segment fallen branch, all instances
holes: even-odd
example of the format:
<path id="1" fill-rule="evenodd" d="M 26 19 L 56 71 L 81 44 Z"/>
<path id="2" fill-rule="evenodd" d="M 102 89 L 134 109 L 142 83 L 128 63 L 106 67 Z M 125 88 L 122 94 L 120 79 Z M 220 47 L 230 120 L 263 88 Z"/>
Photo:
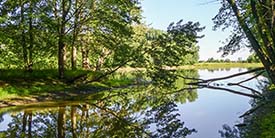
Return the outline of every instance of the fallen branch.
<path id="1" fill-rule="evenodd" d="M 215 81 L 227 79 L 243 75 L 259 71 L 266 69 L 263 67 L 259 67 L 261 68 L 257 68 L 247 71 L 235 74 L 224 77 L 210 79 L 201 81 L 202 82 L 197 82 L 200 83 L 206 83 Z"/>
<path id="2" fill-rule="evenodd" d="M 235 83 L 230 83 L 226 84 L 230 86 L 231 85 L 237 85 L 251 80 L 258 77 L 259 76 L 265 72 L 266 71 L 261 71 L 261 72 L 254 76 L 245 80 Z"/>
<path id="3" fill-rule="evenodd" d="M 264 70 L 264 68 L 262 67 L 260 68 L 258 68 L 243 72 L 231 75 L 224 77 L 210 79 L 206 80 L 193 78 L 187 78 L 185 79 L 197 80 L 197 82 L 186 83 L 188 84 L 186 85 L 194 85 L 200 87 L 214 89 L 218 90 L 222 90 L 230 92 L 236 94 L 253 98 L 261 98 L 261 96 L 262 94 L 258 91 L 254 89 L 250 88 L 246 86 L 241 85 L 241 83 L 243 83 L 258 77 L 259 76 L 263 73 L 265 72 L 260 70 Z M 235 85 L 249 90 L 255 94 L 249 94 L 241 92 L 226 88 L 214 86 L 210 85 L 211 82 L 221 80 L 227 79 L 243 75 L 254 72 L 258 72 L 256 71 L 262 71 L 256 75 L 245 80 L 235 83 L 229 83 L 226 85 L 231 86 Z M 185 77 L 180 76 L 180 77 L 185 78 Z"/>
<path id="4" fill-rule="evenodd" d="M 254 98 L 261 98 L 261 96 L 250 94 L 244 93 L 230 89 L 226 88 L 218 87 L 209 85 L 201 84 L 199 85 L 197 85 L 205 88 L 208 88 L 216 90 L 221 90 L 228 91 L 228 92 L 240 95 L 249 97 Z"/>
<path id="5" fill-rule="evenodd" d="M 250 88 L 246 86 L 240 85 L 242 84 L 239 84 L 235 85 L 249 90 L 251 91 L 251 92 L 256 94 L 260 96 L 262 95 L 261 92 L 258 91 L 252 88 Z"/>

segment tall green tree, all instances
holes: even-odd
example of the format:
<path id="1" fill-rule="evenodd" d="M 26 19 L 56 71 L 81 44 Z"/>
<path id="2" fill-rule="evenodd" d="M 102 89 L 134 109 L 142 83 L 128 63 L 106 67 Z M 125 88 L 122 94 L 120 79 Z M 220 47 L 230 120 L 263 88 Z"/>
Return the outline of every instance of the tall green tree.
<path id="1" fill-rule="evenodd" d="M 183 19 L 175 23 L 171 23 L 168 27 L 167 31 L 164 33 L 158 30 L 153 30 L 148 33 L 148 38 L 151 42 L 151 47 L 146 49 L 147 53 L 147 58 L 146 62 L 150 62 L 146 64 L 150 66 L 146 68 L 148 68 L 149 76 L 152 78 L 153 82 L 157 82 L 157 84 L 164 84 L 164 86 L 168 86 L 172 83 L 177 79 L 176 71 L 168 68 L 172 67 L 176 67 L 183 64 L 185 58 L 187 58 L 189 54 L 197 56 L 198 51 L 197 40 L 204 36 L 199 34 L 204 28 L 197 22 L 194 23 L 190 21 L 186 23 L 182 23 Z M 196 57 L 190 60 L 197 59 Z"/>
<path id="2" fill-rule="evenodd" d="M 35 17 L 35 5 L 38 5 L 37 1 L 31 0 L 28 1 L 24 0 L 20 0 L 18 1 L 5 1 L 1 2 L 0 10 L 1 18 L 1 31 L 3 31 L 2 39 L 2 43 L 5 48 L 6 48 L 10 45 L 15 47 L 17 48 L 12 49 L 8 49 L 20 55 L 16 58 L 22 59 L 23 66 L 26 70 L 30 71 L 32 70 L 33 62 L 33 58 L 34 36 L 34 31 L 35 27 L 33 21 Z M 6 40 L 4 39 L 8 39 L 8 41 Z"/>
<path id="3" fill-rule="evenodd" d="M 230 27 L 233 27 L 234 30 L 227 44 L 220 49 L 226 54 L 233 53 L 238 50 L 244 45 L 252 48 L 263 64 L 273 84 L 275 84 L 275 25 L 275 7 L 275 2 L 271 0 L 265 0 L 261 1 L 255 0 L 237 0 L 239 1 L 231 0 L 222 0 L 221 2 L 222 6 L 219 11 L 218 15 L 214 17 L 215 28 L 223 27 L 223 29 Z"/>
<path id="4" fill-rule="evenodd" d="M 134 32 L 132 26 L 134 24 L 138 24 L 141 18 L 141 12 L 138 1 L 127 1 L 129 0 L 121 1 L 115 1 L 104 0 L 100 1 L 96 1 L 92 12 L 93 18 L 89 23 L 84 26 L 83 32 L 80 37 L 82 60 L 82 64 L 83 68 L 89 68 L 100 72 L 104 74 L 108 74 L 127 64 L 132 59 L 132 55 L 133 51 L 130 43 L 131 37 Z M 89 27 L 89 32 L 86 31 Z"/>
<path id="5" fill-rule="evenodd" d="M 0 42 L 2 46 L 1 50 L 1 59 L 3 59 L 2 64 L 9 66 L 13 66 L 19 68 L 24 68 L 30 72 L 35 66 L 37 67 L 44 68 L 40 65 L 47 63 L 50 60 L 55 60 L 52 58 L 56 50 L 53 46 L 55 42 L 54 38 L 55 38 L 52 32 L 53 25 L 51 25 L 52 20 L 49 20 L 49 7 L 45 0 L 20 0 L 18 1 L 1 1 L 0 11 L 1 17 L 0 25 L 1 33 Z"/>

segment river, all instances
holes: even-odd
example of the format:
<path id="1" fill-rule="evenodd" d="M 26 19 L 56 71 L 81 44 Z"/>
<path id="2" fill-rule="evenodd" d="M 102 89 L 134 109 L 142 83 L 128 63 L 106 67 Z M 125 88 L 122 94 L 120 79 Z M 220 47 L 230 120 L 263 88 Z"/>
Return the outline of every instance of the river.
<path id="1" fill-rule="evenodd" d="M 233 126 L 242 123 L 243 119 L 239 117 L 251 108 L 252 98 L 231 93 L 227 91 L 202 88 L 196 89 L 185 85 L 186 81 L 180 78 L 173 88 L 162 89 L 154 86 L 149 85 L 138 87 L 134 87 L 101 92 L 86 97 L 88 98 L 78 101 L 63 101 L 44 103 L 25 106 L 14 107 L 6 109 L 4 108 L 0 109 L 0 137 L 69 137 L 119 137 L 176 137 L 199 138 L 221 138 L 219 131 L 223 131 L 223 125 Z M 198 77 L 202 79 L 206 79 L 224 76 L 248 70 L 243 68 L 230 68 L 232 69 L 202 70 L 194 70 L 182 71 L 183 75 L 190 77 Z M 250 74 L 222 81 L 218 81 L 212 84 L 221 87 L 230 88 L 234 90 L 249 93 L 251 92 L 247 89 L 225 85 L 230 82 L 237 82 L 253 76 Z M 257 78 L 244 83 L 244 85 L 260 91 L 261 81 L 266 79 L 261 75 Z"/>

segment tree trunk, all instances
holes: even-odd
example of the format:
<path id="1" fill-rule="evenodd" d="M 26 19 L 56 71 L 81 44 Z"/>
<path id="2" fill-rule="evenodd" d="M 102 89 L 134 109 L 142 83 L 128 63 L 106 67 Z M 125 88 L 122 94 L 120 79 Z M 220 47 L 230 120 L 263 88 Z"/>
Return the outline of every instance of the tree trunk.
<path id="1" fill-rule="evenodd" d="M 80 8 L 78 6 L 78 0 L 76 0 L 75 3 L 74 8 L 75 6 L 75 16 L 74 23 L 73 32 L 73 36 L 72 40 L 73 39 L 71 51 L 71 66 L 72 70 L 75 70 L 76 69 L 77 61 L 77 49 L 75 45 L 77 40 L 77 38 L 79 31 L 79 26 L 78 28 L 79 22 L 79 17 L 80 11 L 79 13 Z M 76 12 L 77 11 L 79 12 Z"/>
<path id="2" fill-rule="evenodd" d="M 65 8 L 66 6 L 66 1 L 64 0 L 62 0 L 62 17 L 60 22 L 59 31 L 58 53 L 58 64 L 59 78 L 62 79 L 64 78 L 65 65 L 66 55 L 65 38 L 65 31 L 66 19 L 67 13 Z"/>
<path id="3" fill-rule="evenodd" d="M 65 128 L 66 120 L 65 111 L 65 107 L 59 107 L 58 116 L 58 126 L 57 124 L 58 128 L 58 138 L 65 138 Z"/>
<path id="4" fill-rule="evenodd" d="M 25 134 L 27 122 L 27 114 L 25 110 L 23 115 L 22 122 L 22 132 Z"/>
<path id="5" fill-rule="evenodd" d="M 72 130 L 71 128 L 73 138 L 77 138 L 77 136 L 76 129 L 77 129 L 76 122 L 77 124 L 76 119 L 76 107 L 75 106 L 71 106 L 71 123 L 72 127 L 71 125 Z"/>
<path id="6" fill-rule="evenodd" d="M 63 41 L 63 37 L 64 37 L 61 33 L 59 37 L 58 50 L 58 64 L 59 78 L 62 79 L 64 78 L 65 65 L 64 61 L 65 63 L 65 45 Z"/>
<path id="7" fill-rule="evenodd" d="M 237 18 L 238 22 L 241 27 L 246 35 L 246 36 L 251 44 L 252 47 L 256 54 L 259 58 L 263 64 L 273 84 L 275 84 L 275 74 L 271 60 L 267 57 L 266 58 L 265 54 L 261 48 L 260 44 L 255 37 L 245 21 L 246 20 L 242 17 L 241 13 L 238 8 L 235 0 L 227 0 L 230 5 L 231 6 L 234 13 Z"/>
<path id="8" fill-rule="evenodd" d="M 87 47 L 88 46 L 82 46 L 82 68 L 85 69 L 90 69 L 89 61 L 88 54 L 89 56 L 89 51 Z"/>
<path id="9" fill-rule="evenodd" d="M 33 21 L 32 17 L 33 9 L 33 4 L 31 0 L 30 2 L 30 9 L 29 24 L 29 36 L 30 42 L 28 50 L 29 54 L 28 58 L 28 62 L 27 71 L 32 72 L 33 61 L 32 52 L 34 51 L 32 51 L 34 43 L 33 28 L 33 23 L 32 19 Z"/>
<path id="10" fill-rule="evenodd" d="M 28 62 L 27 47 L 25 33 L 25 29 L 24 24 L 25 22 L 24 11 L 25 13 L 24 8 L 24 2 L 21 1 L 23 0 L 18 1 L 20 2 L 20 10 L 21 8 L 20 15 L 21 13 L 20 17 L 21 15 L 20 19 L 21 18 L 20 24 L 21 34 L 21 41 L 23 56 L 24 69 L 27 70 Z"/>
<path id="11" fill-rule="evenodd" d="M 29 118 L 28 119 L 28 138 L 32 138 L 32 111 L 29 112 L 31 113 L 28 113 Z"/>
<path id="12" fill-rule="evenodd" d="M 71 66 L 72 70 L 75 70 L 76 69 L 77 61 L 77 50 L 75 46 L 73 44 L 71 51 Z"/>

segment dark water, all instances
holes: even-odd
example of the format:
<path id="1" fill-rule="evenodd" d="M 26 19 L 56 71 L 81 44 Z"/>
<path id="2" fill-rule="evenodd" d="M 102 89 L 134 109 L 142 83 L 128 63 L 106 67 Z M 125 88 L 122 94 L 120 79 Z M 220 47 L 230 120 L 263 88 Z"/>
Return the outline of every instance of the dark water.
<path id="1" fill-rule="evenodd" d="M 223 127 L 224 124 L 231 126 L 244 122 L 240 116 L 251 108 L 251 98 L 230 93 L 226 91 L 207 89 L 193 89 L 183 84 L 187 82 L 180 78 L 174 88 L 164 89 L 151 86 L 135 87 L 102 92 L 89 96 L 81 101 L 70 101 L 55 103 L 50 103 L 7 109 L 0 109 L 0 137 L 63 137 L 80 137 L 84 138 L 89 137 L 165 137 L 170 137 L 207 138 L 217 138 L 221 137 L 219 131 L 225 131 Z M 204 79 L 229 75 L 247 70 L 235 68 L 227 70 L 215 70 L 183 71 L 182 74 L 189 77 L 199 77 Z M 251 77 L 251 75 L 246 75 L 237 78 L 215 82 L 215 86 L 228 87 L 223 85 L 229 82 L 236 82 Z M 265 78 L 261 76 L 243 84 L 258 90 L 259 82 Z M 235 90 L 250 93 L 245 89 L 237 87 L 229 87 Z"/>

